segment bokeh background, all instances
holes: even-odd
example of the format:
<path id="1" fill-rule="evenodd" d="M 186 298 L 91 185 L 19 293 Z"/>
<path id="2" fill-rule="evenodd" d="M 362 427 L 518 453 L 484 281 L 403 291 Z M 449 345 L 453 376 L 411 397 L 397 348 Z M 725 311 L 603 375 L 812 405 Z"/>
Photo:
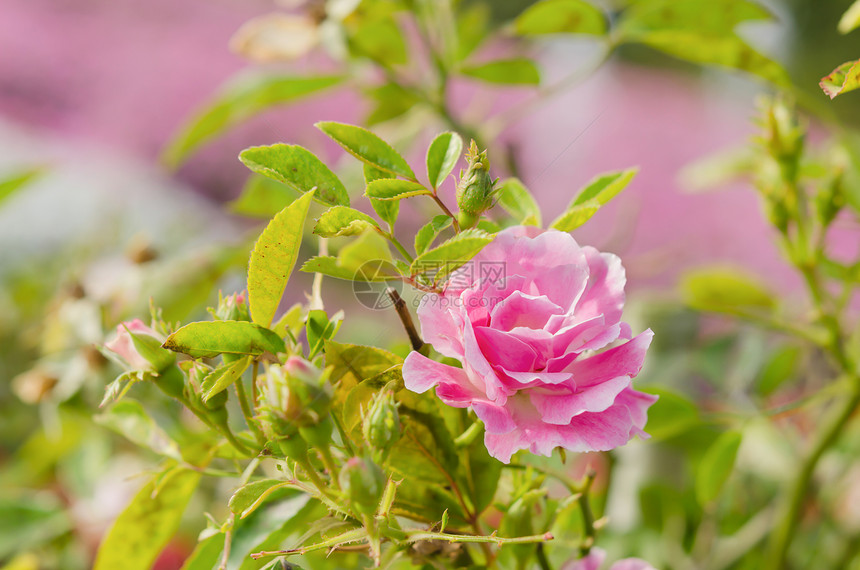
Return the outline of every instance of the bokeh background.
<path id="1" fill-rule="evenodd" d="M 178 169 L 165 167 L 162 156 L 173 135 L 230 77 L 254 65 L 228 47 L 231 36 L 249 19 L 273 12 L 299 9 L 301 3 L 248 0 L 6 0 L 0 4 L 0 176 L 35 167 L 40 174 L 0 204 L 0 559 L 27 563 L 20 553 L 43 552 L 42 567 L 85 568 L 104 530 L 139 483 L 131 477 L 145 469 L 147 462 L 103 435 L 93 438 L 83 411 L 62 408 L 82 391 L 97 399 L 105 378 L 99 353 L 90 348 L 111 332 L 105 323 L 148 311 L 148 297 L 153 296 L 177 319 L 221 289 L 242 288 L 241 268 L 259 222 L 230 213 L 227 204 L 238 196 L 249 174 L 236 155 L 247 146 L 285 142 L 301 144 L 336 163 L 343 155 L 312 126 L 320 119 L 362 123 L 370 108 L 348 85 L 261 114 L 205 145 Z M 717 262 L 740 266 L 785 294 L 794 295 L 798 282 L 777 250 L 755 194 L 745 183 L 729 182 L 718 192 L 703 192 L 688 165 L 721 150 L 745 145 L 754 131 L 755 98 L 770 87 L 745 75 L 681 63 L 643 47 L 625 47 L 598 71 L 529 110 L 500 135 L 517 151 L 519 176 L 531 188 L 548 218 L 565 207 L 572 193 L 599 172 L 638 165 L 641 171 L 624 196 L 575 233 L 577 239 L 623 256 L 633 304 L 669 303 L 677 299 L 677 281 L 685 268 Z M 798 102 L 809 111 L 814 144 L 821 120 L 856 126 L 860 116 L 855 97 L 830 102 L 818 89 L 817 80 L 839 64 L 860 55 L 858 36 L 840 36 L 834 29 L 850 0 L 767 0 L 776 20 L 741 27 L 743 37 L 786 67 L 798 89 Z M 503 111 L 531 97 L 524 88 L 490 88 L 461 80 L 450 87 L 451 106 L 469 117 Z M 594 47 L 580 40 L 556 39 L 532 49 L 547 85 L 594 58 Z M 359 339 L 366 323 L 393 317 L 354 306 L 348 288 L 335 288 L 326 296 L 327 308 L 355 308 L 357 313 L 344 329 L 345 340 Z M 333 67 L 323 55 L 311 54 L 279 67 L 300 74 Z M 488 2 L 494 23 L 501 27 L 530 1 Z M 195 539 L 190 533 L 162 556 L 158 568 L 177 568 Z M 834 233 L 834 250 L 853 255 L 858 246 L 847 222 Z M 298 276 L 288 292 L 288 302 L 301 300 L 311 281 Z M 504 40 L 481 47 L 487 53 L 511 53 L 512 45 Z M 683 337 L 684 320 L 672 321 Z"/>

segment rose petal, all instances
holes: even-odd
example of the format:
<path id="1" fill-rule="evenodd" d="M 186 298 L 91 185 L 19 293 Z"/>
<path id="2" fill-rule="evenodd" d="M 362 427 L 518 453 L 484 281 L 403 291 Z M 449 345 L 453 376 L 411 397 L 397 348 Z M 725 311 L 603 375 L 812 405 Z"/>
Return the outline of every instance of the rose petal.
<path id="1" fill-rule="evenodd" d="M 529 396 L 533 405 L 537 408 L 543 421 L 550 424 L 563 425 L 569 424 L 573 417 L 586 412 L 602 412 L 615 403 L 617 396 L 632 383 L 628 376 L 622 376 L 572 393 L 566 390 L 533 389 L 529 391 Z"/>

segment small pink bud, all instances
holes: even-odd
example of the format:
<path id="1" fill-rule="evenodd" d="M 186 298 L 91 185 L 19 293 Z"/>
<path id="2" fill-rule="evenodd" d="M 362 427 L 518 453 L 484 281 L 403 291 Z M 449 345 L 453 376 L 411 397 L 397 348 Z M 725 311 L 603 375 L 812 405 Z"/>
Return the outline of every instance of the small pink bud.
<path id="1" fill-rule="evenodd" d="M 131 321 L 122 323 L 117 328 L 117 334 L 114 339 L 105 343 L 104 347 L 118 356 L 127 366 L 130 370 L 152 370 L 152 365 L 138 350 L 135 346 L 133 339 L 130 333 L 149 336 L 163 343 L 161 336 L 137 318 Z"/>

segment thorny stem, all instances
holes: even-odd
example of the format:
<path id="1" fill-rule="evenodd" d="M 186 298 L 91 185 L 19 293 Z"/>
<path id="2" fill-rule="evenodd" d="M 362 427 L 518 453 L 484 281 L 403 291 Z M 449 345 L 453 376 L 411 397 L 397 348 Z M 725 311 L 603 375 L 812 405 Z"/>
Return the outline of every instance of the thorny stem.
<path id="1" fill-rule="evenodd" d="M 395 288 L 388 288 L 386 292 L 393 302 L 396 311 L 406 331 L 413 349 L 417 351 L 423 347 L 424 343 L 415 327 L 408 309 L 405 302 Z"/>
<path id="2" fill-rule="evenodd" d="M 252 388 L 252 402 L 255 410 L 259 403 L 259 395 L 258 391 L 257 380 L 259 369 L 259 363 L 256 359 L 252 365 L 252 380 L 251 384 Z"/>
<path id="3" fill-rule="evenodd" d="M 335 462 L 330 449 L 328 446 L 323 446 L 318 449 L 324 467 L 329 472 L 331 479 L 332 485 L 335 489 L 339 489 L 339 483 L 337 477 L 337 470 Z"/>

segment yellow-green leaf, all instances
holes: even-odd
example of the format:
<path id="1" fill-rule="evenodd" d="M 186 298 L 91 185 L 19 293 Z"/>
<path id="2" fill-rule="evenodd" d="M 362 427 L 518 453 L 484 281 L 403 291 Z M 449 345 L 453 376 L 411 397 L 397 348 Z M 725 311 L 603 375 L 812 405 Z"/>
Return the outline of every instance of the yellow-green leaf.
<path id="1" fill-rule="evenodd" d="M 222 354 L 259 356 L 265 353 L 277 354 L 286 350 L 284 342 L 275 332 L 256 324 L 244 321 L 203 321 L 191 323 L 180 328 L 169 336 L 163 346 L 170 350 L 183 353 L 195 358 L 208 358 Z"/>
<path id="2" fill-rule="evenodd" d="M 856 0 L 843 15 L 838 24 L 838 31 L 843 34 L 847 34 L 860 26 L 860 0 Z"/>
<path id="3" fill-rule="evenodd" d="M 600 10 L 591 4 L 582 0 L 542 0 L 530 6 L 515 21 L 516 32 L 522 35 L 535 35 L 565 33 L 572 33 L 601 35 L 607 32 L 606 18 Z"/>
<path id="4" fill-rule="evenodd" d="M 387 143 L 373 133 L 363 128 L 353 125 L 335 122 L 319 122 L 314 125 L 335 141 L 348 152 L 360 160 L 386 172 L 415 181 L 415 175 L 404 159 Z"/>
<path id="5" fill-rule="evenodd" d="M 439 187 L 454 169 L 462 154 L 463 144 L 462 138 L 456 133 L 452 132 L 445 132 L 436 136 L 428 148 L 426 158 L 427 172 L 430 183 L 434 189 Z"/>
<path id="6" fill-rule="evenodd" d="M 238 77 L 230 82 L 208 103 L 183 126 L 165 150 L 162 159 L 168 167 L 177 168 L 194 152 L 205 143 L 266 109 L 283 104 L 321 90 L 334 86 L 343 79 L 338 76 L 303 77 L 287 77 L 256 72 Z"/>
<path id="7" fill-rule="evenodd" d="M 429 272 L 434 273 L 437 279 L 444 277 L 467 262 L 495 238 L 491 235 L 479 229 L 472 229 L 461 232 L 438 246 L 423 253 L 416 258 L 410 266 L 410 272 L 414 275 Z"/>
<path id="8" fill-rule="evenodd" d="M 162 476 L 156 476 L 141 489 L 117 519 L 100 545 L 93 570 L 149 570 L 161 551 L 172 537 L 179 525 L 183 513 L 200 479 L 200 472 L 174 467 Z"/>
<path id="9" fill-rule="evenodd" d="M 589 220 L 600 208 L 600 204 L 597 199 L 592 198 L 580 204 L 573 205 L 551 223 L 550 228 L 566 232 L 569 232 L 581 226 Z"/>
<path id="10" fill-rule="evenodd" d="M 240 379 L 243 374 L 250 364 L 252 359 L 252 356 L 246 356 L 220 366 L 208 374 L 203 380 L 201 387 L 203 394 L 203 400 L 207 401 L 215 395 L 219 393 Z"/>
<path id="11" fill-rule="evenodd" d="M 349 206 L 349 198 L 345 187 L 335 174 L 315 155 L 301 146 L 280 144 L 252 147 L 242 151 L 239 158 L 250 170 L 283 183 L 301 192 L 308 192 L 315 189 L 314 199 L 324 204 Z"/>
<path id="12" fill-rule="evenodd" d="M 461 73 L 467 76 L 487 82 L 503 84 L 536 85 L 540 83 L 540 72 L 532 60 L 525 58 L 514 58 L 510 59 L 499 60 L 477 65 L 465 66 L 461 69 Z"/>
<path id="13" fill-rule="evenodd" d="M 754 279 L 739 271 L 726 268 L 710 268 L 697 270 L 687 273 L 682 282 L 682 289 L 687 303 L 692 307 L 698 310 L 731 313 L 744 312 L 750 309 L 754 310 L 769 309 L 775 305 L 774 296 L 763 286 Z"/>
<path id="14" fill-rule="evenodd" d="M 358 235 L 367 229 L 373 227 L 379 227 L 376 221 L 371 217 L 357 210 L 343 206 L 337 206 L 328 210 L 321 215 L 316 224 L 313 231 L 314 233 L 323 237 L 332 237 Z"/>
<path id="15" fill-rule="evenodd" d="M 258 239 L 251 254 L 248 273 L 248 289 L 251 318 L 255 323 L 268 327 L 271 323 L 277 310 L 298 255 L 301 243 L 304 223 L 314 191 L 309 191 L 274 217 Z"/>
<path id="16" fill-rule="evenodd" d="M 541 226 L 541 214 L 540 209 L 535 199 L 531 193 L 519 179 L 515 178 L 509 178 L 504 180 L 499 184 L 498 197 L 499 205 L 505 210 L 513 216 L 516 221 L 522 223 L 526 220 L 530 220 L 532 225 Z"/>
<path id="17" fill-rule="evenodd" d="M 860 88 L 860 60 L 845 62 L 822 79 L 819 84 L 823 91 L 832 99 L 844 93 Z"/>
<path id="18" fill-rule="evenodd" d="M 368 183 L 366 190 L 365 195 L 370 198 L 378 200 L 399 200 L 410 197 L 422 195 L 430 195 L 432 192 L 421 184 L 407 180 L 393 179 L 381 179 Z"/>

